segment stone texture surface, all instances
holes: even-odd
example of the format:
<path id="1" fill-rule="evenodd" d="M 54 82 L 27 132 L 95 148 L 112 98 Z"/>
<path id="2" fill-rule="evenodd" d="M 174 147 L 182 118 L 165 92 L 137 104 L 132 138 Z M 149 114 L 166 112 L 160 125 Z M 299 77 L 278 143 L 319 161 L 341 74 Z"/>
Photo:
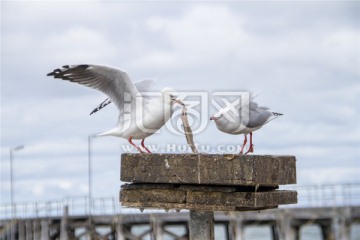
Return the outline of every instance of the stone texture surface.
<path id="1" fill-rule="evenodd" d="M 158 188 L 154 186 L 150 188 L 145 184 L 130 184 L 124 186 L 120 193 L 120 201 L 123 206 L 141 208 L 154 208 L 177 209 L 185 209 L 209 211 L 229 211 L 250 210 L 254 210 L 271 208 L 275 208 L 279 205 L 286 204 L 292 204 L 297 203 L 297 194 L 295 191 L 271 190 L 260 192 L 239 192 L 235 190 L 227 189 L 225 186 L 225 191 L 221 190 L 221 186 L 217 190 L 211 187 L 207 190 L 206 186 L 202 186 L 202 189 L 192 188 L 190 185 L 185 187 L 172 185 L 160 184 Z"/>
<path id="2" fill-rule="evenodd" d="M 137 154 L 127 153 L 122 155 L 121 164 L 121 180 L 125 182 L 142 183 L 161 183 L 210 185 L 263 186 L 273 186 L 296 183 L 296 160 L 294 156 L 247 155 L 211 154 Z"/>
<path id="3" fill-rule="evenodd" d="M 283 204 L 292 204 L 297 203 L 297 193 L 293 191 L 283 191 L 277 190 L 279 185 L 296 184 L 296 160 L 294 156 L 244 155 L 214 154 L 134 154 L 128 153 L 122 155 L 121 166 L 121 181 L 131 183 L 123 185 L 120 194 L 120 201 L 123 206 L 138 208 L 186 209 L 200 211 L 242 211 L 275 208 Z"/>

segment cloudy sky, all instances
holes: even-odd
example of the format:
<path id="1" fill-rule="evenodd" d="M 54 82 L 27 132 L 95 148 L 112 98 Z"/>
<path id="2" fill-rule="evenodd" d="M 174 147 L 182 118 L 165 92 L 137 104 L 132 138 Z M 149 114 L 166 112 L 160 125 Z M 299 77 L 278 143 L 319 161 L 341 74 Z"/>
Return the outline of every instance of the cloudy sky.
<path id="1" fill-rule="evenodd" d="M 360 41 L 359 37 L 360 13 L 360 3 L 356 1 L 258 1 L 252 2 L 230 1 L 65 1 L 1 1 L 1 203 L 10 202 L 10 174 L 9 153 L 11 148 L 25 144 L 25 149 L 14 152 L 14 197 L 16 202 L 57 199 L 67 196 L 82 196 L 88 193 L 87 168 L 88 135 L 113 128 L 117 119 L 117 110 L 113 104 L 96 114 L 89 117 L 90 111 L 106 97 L 100 92 L 78 85 L 46 77 L 47 73 L 65 64 L 94 63 L 120 67 L 128 72 L 133 81 L 149 78 L 156 78 L 158 87 L 170 86 L 179 91 L 205 93 L 208 103 L 215 92 L 249 90 L 258 94 L 257 102 L 285 115 L 273 121 L 254 134 L 255 154 L 284 154 L 297 156 L 298 185 L 313 184 L 360 182 Z M 128 142 L 123 139 L 109 137 L 92 139 L 93 167 L 93 197 L 117 197 L 119 189 L 120 155 Z M 210 152 L 231 152 L 231 146 L 242 144 L 243 136 L 234 136 L 219 132 L 213 123 L 206 121 L 214 110 L 210 105 L 202 112 L 201 121 L 205 122 L 204 130 L 195 135 L 195 142 L 210 147 Z M 185 144 L 185 138 L 165 129 L 148 138 L 146 143 L 166 151 Z"/>

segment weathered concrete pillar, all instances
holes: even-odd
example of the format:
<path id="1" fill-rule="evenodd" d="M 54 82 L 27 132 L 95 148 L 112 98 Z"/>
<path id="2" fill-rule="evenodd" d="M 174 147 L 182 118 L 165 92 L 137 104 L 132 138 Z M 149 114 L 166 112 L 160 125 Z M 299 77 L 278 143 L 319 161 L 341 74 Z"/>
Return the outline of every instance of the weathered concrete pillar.
<path id="1" fill-rule="evenodd" d="M 235 215 L 235 216 L 231 218 L 230 222 L 232 230 L 231 229 L 232 238 L 230 239 L 237 240 L 244 240 L 244 230 L 243 217 L 240 215 Z"/>
<path id="2" fill-rule="evenodd" d="M 349 207 L 345 208 L 338 209 L 338 214 L 337 212 L 338 219 L 335 223 L 338 229 L 337 228 L 336 235 L 336 239 L 341 240 L 345 240 L 350 239 L 351 219 L 351 208 Z"/>
<path id="3" fill-rule="evenodd" d="M 31 220 L 27 220 L 29 221 L 26 221 L 25 225 L 26 229 L 26 240 L 32 240 L 33 238 L 33 225 Z"/>
<path id="4" fill-rule="evenodd" d="M 94 224 L 93 225 L 93 220 L 91 216 L 89 215 L 87 227 L 87 233 L 86 240 L 92 240 L 94 239 L 96 235 L 95 236 L 96 232 L 96 228 Z M 71 237 L 69 235 L 70 231 L 69 233 L 70 228 L 69 230 L 68 228 L 68 238 L 71 239 Z"/>
<path id="5" fill-rule="evenodd" d="M 296 239 L 296 232 L 294 228 L 291 224 L 291 217 L 285 213 L 280 215 L 278 220 L 277 221 L 278 226 L 279 230 L 279 240 L 283 240 Z"/>
<path id="6" fill-rule="evenodd" d="M 10 225 L 10 239 L 12 240 L 16 240 L 16 234 L 17 228 L 16 230 L 17 226 L 16 221 L 15 219 L 12 219 Z"/>
<path id="7" fill-rule="evenodd" d="M 69 239 L 68 232 L 68 206 L 64 206 L 63 215 L 62 220 L 61 218 L 60 235 L 60 240 L 67 240 Z"/>
<path id="8" fill-rule="evenodd" d="M 162 223 L 159 219 L 156 214 L 151 214 L 150 219 L 151 228 L 152 228 L 153 239 L 158 240 L 162 240 L 163 238 Z"/>
<path id="9" fill-rule="evenodd" d="M 41 240 L 49 240 L 49 222 L 46 220 L 41 220 Z"/>
<path id="10" fill-rule="evenodd" d="M 33 238 L 34 240 L 36 239 L 40 239 L 41 237 L 41 229 L 39 220 L 34 220 L 33 223 Z"/>
<path id="11" fill-rule="evenodd" d="M 123 230 L 122 217 L 121 215 L 117 215 L 115 221 L 115 226 L 116 240 L 125 240 L 124 234 Z"/>
<path id="12" fill-rule="evenodd" d="M 25 222 L 24 220 L 20 220 L 18 223 L 18 239 L 21 240 L 26 240 L 26 233 L 25 226 Z"/>
<path id="13" fill-rule="evenodd" d="M 191 210 L 189 211 L 190 217 L 190 240 L 214 240 L 214 213 L 209 211 L 203 211 Z"/>
<path id="14" fill-rule="evenodd" d="M 11 239 L 11 230 L 9 230 L 11 229 L 7 230 L 5 234 L 4 233 L 5 237 L 6 240 Z"/>

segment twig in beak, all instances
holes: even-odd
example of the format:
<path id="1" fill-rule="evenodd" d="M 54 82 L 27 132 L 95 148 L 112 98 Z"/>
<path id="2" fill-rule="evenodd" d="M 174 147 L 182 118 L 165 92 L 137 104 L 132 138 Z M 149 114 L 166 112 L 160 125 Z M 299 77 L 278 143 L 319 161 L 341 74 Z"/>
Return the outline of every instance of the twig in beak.
<path id="1" fill-rule="evenodd" d="M 184 107 L 185 107 L 185 105 L 181 100 L 173 98 L 172 100 L 171 98 L 172 101 L 179 104 Z"/>
<path id="2" fill-rule="evenodd" d="M 198 151 L 195 145 L 193 140 L 193 136 L 192 131 L 189 124 L 187 116 L 187 109 L 185 104 L 180 100 L 176 99 L 173 99 L 171 100 L 179 104 L 183 107 L 182 112 L 181 121 L 182 119 L 185 134 L 187 142 L 192 150 L 193 153 L 198 153 Z"/>

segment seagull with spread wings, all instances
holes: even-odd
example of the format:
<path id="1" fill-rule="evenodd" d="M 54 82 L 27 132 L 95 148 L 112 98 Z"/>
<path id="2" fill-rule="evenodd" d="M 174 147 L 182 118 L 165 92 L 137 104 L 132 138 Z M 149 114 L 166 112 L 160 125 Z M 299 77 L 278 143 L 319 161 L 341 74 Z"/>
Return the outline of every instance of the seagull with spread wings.
<path id="1" fill-rule="evenodd" d="M 174 103 L 181 103 L 174 94 L 176 92 L 170 88 L 164 88 L 159 96 L 143 96 L 141 92 L 146 89 L 152 80 L 145 80 L 135 83 L 133 83 L 127 73 L 121 69 L 112 67 L 99 65 L 82 64 L 80 65 L 66 65 L 47 74 L 47 76 L 52 76 L 64 80 L 77 83 L 100 91 L 107 95 L 109 99 L 105 100 L 100 106 L 109 104 L 111 101 L 115 104 L 119 111 L 118 123 L 115 128 L 98 134 L 97 136 L 113 136 L 125 138 L 133 146 L 140 152 L 144 152 L 141 148 L 132 142 L 132 138 L 141 140 L 141 146 L 147 153 L 151 153 L 149 149 L 144 145 L 145 138 L 151 135 L 161 128 L 169 119 L 172 114 L 172 108 Z"/>

